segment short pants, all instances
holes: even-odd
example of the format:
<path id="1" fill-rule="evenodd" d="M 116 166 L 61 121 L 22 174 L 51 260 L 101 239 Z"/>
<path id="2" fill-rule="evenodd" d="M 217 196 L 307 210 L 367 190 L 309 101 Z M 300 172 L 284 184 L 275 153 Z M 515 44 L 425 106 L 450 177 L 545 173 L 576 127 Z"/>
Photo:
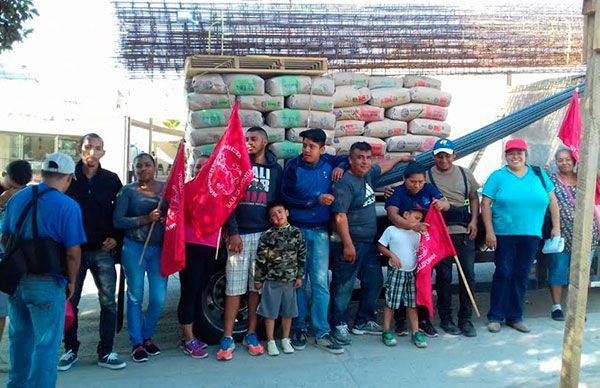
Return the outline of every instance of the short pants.
<path id="1" fill-rule="evenodd" d="M 4 293 L 0 292 L 0 318 L 6 318 L 8 314 L 8 295 Z"/>
<path id="2" fill-rule="evenodd" d="M 254 287 L 255 262 L 257 254 L 258 242 L 263 233 L 263 232 L 240 235 L 243 244 L 243 248 L 241 253 L 228 252 L 228 256 L 226 264 L 226 285 L 225 294 L 228 296 L 234 296 L 243 295 L 250 291 L 258 292 Z"/>
<path id="3" fill-rule="evenodd" d="M 399 309 L 401 305 L 410 308 L 416 308 L 416 299 L 415 276 L 413 271 L 404 271 L 388 267 L 385 296 L 386 306 L 392 309 Z"/>
<path id="4" fill-rule="evenodd" d="M 298 311 L 296 297 L 296 290 L 294 287 L 294 282 L 271 281 L 267 280 L 263 284 L 261 301 L 258 308 L 258 314 L 269 319 L 275 319 L 279 317 L 290 318 L 294 318 L 298 316 Z"/>

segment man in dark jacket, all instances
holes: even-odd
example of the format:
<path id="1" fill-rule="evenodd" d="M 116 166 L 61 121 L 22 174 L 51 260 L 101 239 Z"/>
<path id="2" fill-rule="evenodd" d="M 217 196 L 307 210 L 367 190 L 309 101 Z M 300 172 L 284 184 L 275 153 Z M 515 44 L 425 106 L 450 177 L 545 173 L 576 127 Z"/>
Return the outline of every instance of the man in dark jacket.
<path id="1" fill-rule="evenodd" d="M 111 369 L 123 369 L 127 364 L 120 360 L 113 351 L 116 322 L 116 306 L 115 299 L 116 277 L 114 253 L 122 238 L 120 233 L 113 227 L 112 218 L 115 198 L 122 186 L 120 179 L 116 174 L 102 168 L 99 161 L 105 153 L 103 141 L 99 135 L 91 133 L 83 136 L 78 145 L 81 160 L 76 164 L 75 177 L 66 193 L 80 205 L 87 241 L 82 247 L 82 255 L 81 264 L 75 287 L 75 291 L 71 301 L 75 314 L 75 321 L 64 336 L 65 353 L 59 360 L 58 369 L 62 371 L 68 370 L 77 360 L 77 355 L 80 344 L 77 338 L 78 320 L 77 315 L 82 289 L 88 269 L 92 273 L 98 292 L 101 309 L 99 326 L 100 340 L 97 349 L 99 366 Z"/>

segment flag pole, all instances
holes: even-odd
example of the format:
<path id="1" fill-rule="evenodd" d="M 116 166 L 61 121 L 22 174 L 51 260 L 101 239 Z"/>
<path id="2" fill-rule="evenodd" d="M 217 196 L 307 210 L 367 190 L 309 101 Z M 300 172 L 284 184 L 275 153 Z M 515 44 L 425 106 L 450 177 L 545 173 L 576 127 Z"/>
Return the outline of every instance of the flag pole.
<path id="1" fill-rule="evenodd" d="M 217 243 L 215 255 L 215 261 L 218 260 L 219 251 L 220 247 L 222 232 L 222 226 L 219 230 L 217 239 Z"/>
<path id="2" fill-rule="evenodd" d="M 454 259 L 456 264 L 462 280 L 464 286 L 474 309 L 477 317 L 480 318 L 480 313 L 477 306 L 475 301 L 471 290 L 466 280 L 466 278 L 464 272 L 457 256 L 455 254 Z"/>
<path id="3" fill-rule="evenodd" d="M 138 265 L 141 266 L 145 252 L 149 244 L 149 241 L 154 229 L 156 222 L 152 222 L 147 236 L 144 244 L 142 252 L 138 261 Z M 179 153 L 180 148 L 184 145 L 185 139 L 181 138 L 177 150 L 176 156 L 171 169 L 169 172 L 167 179 L 165 183 L 165 187 L 168 185 L 171 179 L 175 164 L 176 164 Z M 158 204 L 156 209 L 160 209 L 164 201 L 165 191 L 166 190 L 162 190 Z"/>

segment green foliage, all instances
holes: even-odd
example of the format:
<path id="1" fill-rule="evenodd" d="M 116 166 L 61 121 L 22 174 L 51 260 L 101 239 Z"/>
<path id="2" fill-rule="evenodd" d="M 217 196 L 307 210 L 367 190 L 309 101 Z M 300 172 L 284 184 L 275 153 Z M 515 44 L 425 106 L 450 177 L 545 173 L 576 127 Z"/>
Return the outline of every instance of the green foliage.
<path id="1" fill-rule="evenodd" d="M 11 50 L 14 42 L 20 42 L 34 30 L 24 28 L 23 24 L 28 20 L 39 15 L 37 11 L 33 6 L 32 0 L 0 0 L 0 53 L 7 50 Z"/>

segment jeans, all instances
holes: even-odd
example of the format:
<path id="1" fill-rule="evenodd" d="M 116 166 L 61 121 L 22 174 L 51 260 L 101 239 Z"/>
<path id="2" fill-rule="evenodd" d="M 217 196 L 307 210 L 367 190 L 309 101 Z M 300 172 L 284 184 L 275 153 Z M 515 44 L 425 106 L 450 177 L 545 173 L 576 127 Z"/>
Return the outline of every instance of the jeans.
<path id="1" fill-rule="evenodd" d="M 97 348 L 98 357 L 102 357 L 112 352 L 116 326 L 116 304 L 115 300 L 116 278 L 115 263 L 113 258 L 108 252 L 101 250 L 95 251 L 83 251 L 80 269 L 77 278 L 75 286 L 74 294 L 70 300 L 74 310 L 75 315 L 75 319 L 69 330 L 65 332 L 64 339 L 65 350 L 71 350 L 77 354 L 80 344 L 77 337 L 78 323 L 78 305 L 80 301 L 82 288 L 89 268 L 98 291 L 98 295 L 101 310 L 100 315 L 99 329 L 100 339 Z"/>
<path id="2" fill-rule="evenodd" d="M 497 247 L 495 253 L 495 268 L 490 296 L 490 308 L 487 317 L 490 322 L 496 322 L 517 323 L 523 321 L 524 299 L 528 284 L 529 276 L 540 242 L 540 238 L 536 236 L 508 235 L 510 236 L 497 236 Z"/>
<path id="3" fill-rule="evenodd" d="M 436 276 L 437 306 L 439 315 L 441 320 L 447 319 L 451 319 L 452 315 L 451 303 L 452 299 L 452 294 L 451 287 L 454 258 L 447 258 L 436 264 Z M 475 246 L 474 241 L 470 240 L 467 234 L 451 234 L 451 239 L 456 251 L 469 288 L 473 290 L 475 282 L 474 264 L 475 258 Z M 459 276 L 459 294 L 460 308 L 458 314 L 459 322 L 472 319 L 472 305 L 461 276 Z"/>
<path id="4" fill-rule="evenodd" d="M 136 347 L 152 337 L 163 310 L 167 287 L 167 278 L 163 278 L 160 273 L 161 246 L 148 245 L 141 265 L 138 264 L 144 244 L 125 238 L 121 260 L 125 273 L 127 285 L 127 323 L 129 336 L 132 346 Z M 149 300 L 147 309 L 144 317 L 142 317 L 142 310 L 144 291 L 144 277 L 147 273 L 149 290 Z"/>
<path id="5" fill-rule="evenodd" d="M 302 285 L 297 291 L 298 317 L 294 319 L 292 326 L 294 330 L 307 330 L 306 318 L 308 310 L 308 299 L 306 290 L 308 281 L 310 278 L 311 296 L 311 320 L 317 337 L 321 337 L 330 332 L 330 327 L 327 319 L 330 295 L 329 288 L 329 238 L 327 230 L 323 229 L 301 229 L 304 238 L 306 243 L 307 250 L 305 266 L 305 273 Z"/>
<path id="6" fill-rule="evenodd" d="M 361 293 L 358 311 L 353 325 L 359 325 L 375 319 L 375 305 L 383 284 L 383 277 L 379 255 L 374 243 L 355 242 L 356 258 L 354 262 L 350 263 L 344 260 L 342 244 L 334 244 L 333 287 L 332 285 L 333 295 L 332 320 L 334 326 L 348 323 L 348 308 L 356 278 L 361 281 Z"/>
<path id="7" fill-rule="evenodd" d="M 64 325 L 66 292 L 64 287 L 60 286 L 54 277 L 45 275 L 24 275 L 15 293 L 10 297 L 9 316 L 10 321 L 9 332 L 11 365 L 8 378 L 7 388 L 28 387 L 34 388 L 55 387 L 57 378 L 57 370 L 56 363 Z"/>

